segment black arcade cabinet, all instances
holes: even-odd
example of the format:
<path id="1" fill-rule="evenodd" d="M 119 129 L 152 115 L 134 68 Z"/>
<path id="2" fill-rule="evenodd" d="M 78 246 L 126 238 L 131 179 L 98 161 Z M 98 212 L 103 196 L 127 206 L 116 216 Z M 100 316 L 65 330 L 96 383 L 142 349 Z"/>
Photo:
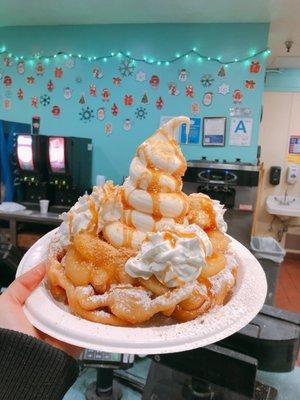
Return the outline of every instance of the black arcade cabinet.
<path id="1" fill-rule="evenodd" d="M 47 144 L 47 136 L 27 134 L 18 134 L 17 138 L 16 149 L 17 161 L 20 173 L 20 180 L 22 187 L 22 198 L 21 202 L 28 208 L 35 208 L 39 207 L 39 199 L 49 199 L 49 191 L 48 178 L 46 146 Z"/>
<path id="2" fill-rule="evenodd" d="M 48 136 L 47 149 L 47 153 L 49 176 L 49 183 L 53 192 L 52 211 L 60 212 L 71 207 L 77 201 L 78 197 L 91 189 L 92 148 L 92 139 L 74 137 L 52 136 Z"/>

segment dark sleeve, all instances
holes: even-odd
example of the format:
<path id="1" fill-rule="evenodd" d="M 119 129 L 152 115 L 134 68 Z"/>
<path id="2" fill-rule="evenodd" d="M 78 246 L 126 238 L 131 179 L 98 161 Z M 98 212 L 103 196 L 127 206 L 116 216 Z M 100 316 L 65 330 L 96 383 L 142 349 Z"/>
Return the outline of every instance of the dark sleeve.
<path id="1" fill-rule="evenodd" d="M 78 364 L 75 359 L 64 352 L 33 337 L 17 332 L 0 328 L 0 400 L 60 400 L 75 381 L 78 375 Z"/>

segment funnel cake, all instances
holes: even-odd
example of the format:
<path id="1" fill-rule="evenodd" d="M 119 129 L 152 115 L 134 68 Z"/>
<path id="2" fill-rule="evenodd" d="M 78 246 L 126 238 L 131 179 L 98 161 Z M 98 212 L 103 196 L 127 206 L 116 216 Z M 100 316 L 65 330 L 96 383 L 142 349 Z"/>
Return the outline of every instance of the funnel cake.
<path id="1" fill-rule="evenodd" d="M 230 248 L 230 240 L 225 234 L 227 226 L 223 218 L 224 210 L 220 203 L 201 193 L 187 195 L 182 192 L 182 178 L 187 167 L 185 159 L 175 139 L 175 131 L 183 122 L 189 130 L 190 120 L 186 117 L 176 117 L 165 124 L 139 146 L 130 166 L 129 176 L 122 186 L 114 186 L 110 180 L 102 187 L 94 187 L 93 192 L 80 198 L 70 211 L 62 215 L 63 221 L 49 248 L 47 278 L 52 295 L 58 300 L 66 303 L 74 314 L 94 322 L 120 326 L 140 324 L 160 313 L 177 321 L 189 321 L 217 306 L 221 306 L 227 302 L 235 285 L 237 269 L 235 258 Z"/>

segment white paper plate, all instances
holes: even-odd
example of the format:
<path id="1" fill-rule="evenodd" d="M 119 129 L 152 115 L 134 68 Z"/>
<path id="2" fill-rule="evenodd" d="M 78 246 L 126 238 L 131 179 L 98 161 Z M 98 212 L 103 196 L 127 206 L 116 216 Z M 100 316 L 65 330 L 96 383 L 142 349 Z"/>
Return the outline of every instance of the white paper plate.
<path id="1" fill-rule="evenodd" d="M 232 238 L 232 248 L 236 252 L 238 261 L 238 270 L 237 283 L 232 298 L 225 306 L 216 308 L 208 313 L 190 322 L 169 325 L 134 327 L 117 327 L 91 322 L 73 315 L 59 303 L 55 301 L 43 283 L 33 292 L 26 302 L 24 309 L 25 313 L 29 320 L 34 326 L 47 334 L 65 342 L 86 348 L 111 352 L 141 354 L 158 354 L 184 351 L 204 346 L 218 341 L 233 334 L 251 321 L 260 310 L 265 300 L 267 289 L 266 277 L 260 265 L 254 256 L 242 245 Z M 49 242 L 55 231 L 55 229 L 43 237 L 32 246 L 24 256 L 17 271 L 17 277 L 29 270 L 40 261 L 46 259 Z"/>

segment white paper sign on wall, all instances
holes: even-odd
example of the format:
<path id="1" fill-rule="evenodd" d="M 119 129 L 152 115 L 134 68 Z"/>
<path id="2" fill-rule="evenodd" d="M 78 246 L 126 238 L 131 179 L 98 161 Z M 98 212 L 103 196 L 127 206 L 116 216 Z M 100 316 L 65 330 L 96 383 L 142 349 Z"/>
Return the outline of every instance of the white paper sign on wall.
<path id="1" fill-rule="evenodd" d="M 239 118 L 233 117 L 232 119 L 231 117 L 230 133 L 230 137 L 229 144 L 232 146 L 250 146 L 251 144 L 252 130 L 253 119 L 251 118 Z"/>

